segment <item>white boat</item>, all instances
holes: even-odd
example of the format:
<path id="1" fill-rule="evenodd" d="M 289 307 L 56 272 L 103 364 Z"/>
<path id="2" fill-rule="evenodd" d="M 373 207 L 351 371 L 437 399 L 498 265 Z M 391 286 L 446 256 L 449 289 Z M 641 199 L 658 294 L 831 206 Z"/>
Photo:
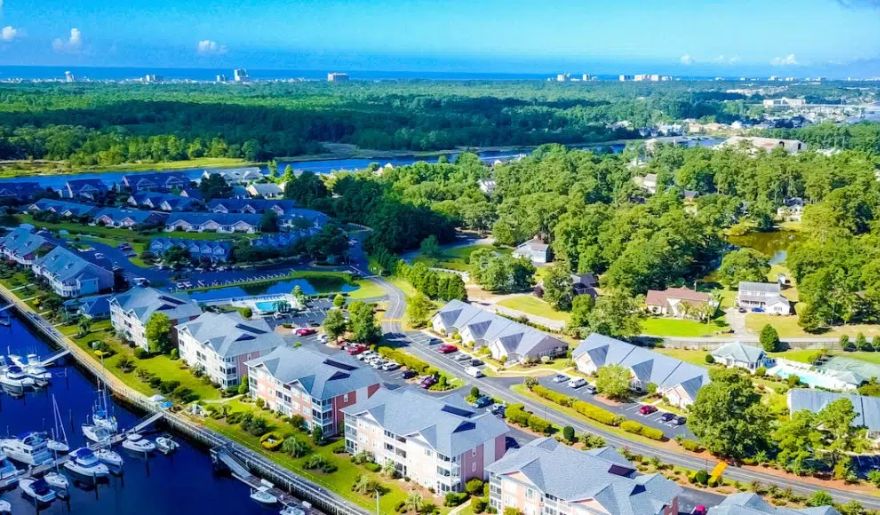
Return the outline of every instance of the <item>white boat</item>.
<path id="1" fill-rule="evenodd" d="M 175 441 L 169 436 L 165 435 L 156 438 L 155 442 L 158 450 L 164 454 L 169 454 L 174 451 L 179 447 L 179 444 Z"/>
<path id="2" fill-rule="evenodd" d="M 128 435 L 122 443 L 123 448 L 129 451 L 137 453 L 149 453 L 156 450 L 156 445 L 148 439 L 137 433 L 133 433 Z"/>
<path id="3" fill-rule="evenodd" d="M 107 443 L 111 440 L 115 433 L 103 427 L 85 424 L 82 428 L 83 433 L 86 438 L 93 442 L 101 444 Z"/>
<path id="4" fill-rule="evenodd" d="M 109 470 L 107 466 L 99 461 L 94 452 L 86 447 L 82 447 L 72 452 L 69 460 L 64 463 L 64 467 L 69 471 L 83 478 L 97 478 L 109 476 Z"/>
<path id="5" fill-rule="evenodd" d="M 45 434 L 38 432 L 32 432 L 23 434 L 13 438 L 9 438 L 0 440 L 0 449 L 12 460 L 28 465 L 36 466 L 53 461 L 53 457 L 47 445 Z"/>
<path id="6" fill-rule="evenodd" d="M 13 486 L 18 483 L 19 477 L 21 470 L 17 469 L 14 464 L 10 461 L 4 453 L 0 449 L 0 490 Z"/>
<path id="7" fill-rule="evenodd" d="M 280 515 L 306 515 L 305 511 L 295 506 L 287 506 L 280 511 Z"/>
<path id="8" fill-rule="evenodd" d="M 107 448 L 104 448 L 93 451 L 99 461 L 109 466 L 119 469 L 124 465 L 124 461 L 120 454 Z"/>
<path id="9" fill-rule="evenodd" d="M 44 479 L 26 478 L 20 480 L 19 485 L 24 494 L 39 503 L 45 504 L 50 503 L 55 500 L 57 496 L 55 491 L 51 489 L 48 483 Z"/>
<path id="10" fill-rule="evenodd" d="M 36 384 L 34 379 L 27 376 L 22 368 L 16 365 L 12 365 L 7 367 L 5 371 L 0 376 L 0 385 L 11 388 L 17 389 L 21 389 L 33 387 Z"/>
<path id="11" fill-rule="evenodd" d="M 269 492 L 269 488 L 264 486 L 258 489 L 252 489 L 250 496 L 251 499 L 257 502 L 262 504 L 269 505 L 277 503 L 278 499 L 273 495 Z"/>
<path id="12" fill-rule="evenodd" d="M 106 429 L 113 433 L 119 432 L 118 422 L 115 416 L 111 413 L 109 404 L 107 399 L 106 390 L 101 386 L 99 390 L 99 395 L 98 400 L 93 407 L 91 418 L 91 425 Z"/>
<path id="13" fill-rule="evenodd" d="M 7 501 L 0 499 L 0 514 L 10 514 L 12 513 L 12 509 L 11 504 Z"/>
<path id="14" fill-rule="evenodd" d="M 70 451 L 70 449 L 63 423 L 61 419 L 60 413 L 55 396 L 53 394 L 52 398 L 53 412 L 54 426 L 51 438 L 47 441 L 47 445 L 50 450 L 57 453 L 66 453 Z"/>
<path id="15" fill-rule="evenodd" d="M 23 367 L 23 371 L 26 376 L 31 378 L 37 383 L 48 383 L 52 378 L 52 373 L 45 368 L 39 365 L 31 364 Z"/>
<path id="16" fill-rule="evenodd" d="M 69 482 L 66 476 L 58 472 L 51 471 L 47 473 L 43 478 L 46 482 L 53 490 L 60 491 L 64 491 L 68 490 L 69 486 Z"/>

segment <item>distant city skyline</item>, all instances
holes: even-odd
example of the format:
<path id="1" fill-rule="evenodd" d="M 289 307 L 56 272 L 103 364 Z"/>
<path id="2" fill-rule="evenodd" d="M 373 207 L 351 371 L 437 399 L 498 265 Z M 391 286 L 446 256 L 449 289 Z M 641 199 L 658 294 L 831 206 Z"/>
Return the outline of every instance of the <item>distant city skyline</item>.
<path id="1" fill-rule="evenodd" d="M 657 73 L 681 76 L 812 76 L 869 78 L 880 76 L 880 5 L 879 0 L 782 0 L 771 3 L 752 0 L 705 2 L 671 0 L 664 2 L 551 0 L 543 3 L 520 0 L 435 1 L 419 0 L 263 0 L 244 4 L 231 0 L 215 0 L 208 4 L 170 0 L 133 0 L 122 3 L 105 0 L 0 0 L 0 66 L 91 66 L 185 68 L 228 68 L 411 72 L 616 74 Z"/>

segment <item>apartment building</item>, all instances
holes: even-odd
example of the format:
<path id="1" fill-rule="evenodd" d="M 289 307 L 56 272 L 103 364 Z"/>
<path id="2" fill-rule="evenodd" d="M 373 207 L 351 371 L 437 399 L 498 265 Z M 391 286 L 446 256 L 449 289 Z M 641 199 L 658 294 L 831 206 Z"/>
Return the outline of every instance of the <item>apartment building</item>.
<path id="1" fill-rule="evenodd" d="M 62 297 L 68 298 L 99 293 L 111 289 L 114 284 L 114 277 L 113 273 L 92 263 L 63 247 L 58 246 L 43 256 L 36 259 L 32 266 L 32 271 L 36 276 L 44 278 L 55 293 Z"/>
<path id="2" fill-rule="evenodd" d="M 122 294 L 110 298 L 109 303 L 111 324 L 116 331 L 142 349 L 149 350 L 149 344 L 145 335 L 145 327 L 147 323 L 154 314 L 161 313 L 166 315 L 174 326 L 195 319 L 203 312 L 196 302 L 185 296 L 165 292 L 154 288 L 140 287 L 135 287 Z M 175 337 L 176 331 L 172 331 Z"/>

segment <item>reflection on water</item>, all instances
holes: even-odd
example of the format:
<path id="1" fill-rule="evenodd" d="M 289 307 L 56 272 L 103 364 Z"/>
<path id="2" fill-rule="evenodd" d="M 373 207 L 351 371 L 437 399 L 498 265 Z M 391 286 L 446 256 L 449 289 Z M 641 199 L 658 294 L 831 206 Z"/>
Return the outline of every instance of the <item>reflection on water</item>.
<path id="1" fill-rule="evenodd" d="M 316 277 L 308 279 L 294 279 L 270 283 L 258 283 L 192 292 L 189 296 L 197 301 L 208 301 L 238 297 L 271 294 L 291 293 L 295 286 L 299 286 L 304 294 L 311 295 L 339 292 L 350 292 L 359 288 L 356 284 L 348 283 L 339 278 L 331 277 Z"/>
<path id="2" fill-rule="evenodd" d="M 740 236 L 728 236 L 727 239 L 730 243 L 739 247 L 746 247 L 755 249 L 767 256 L 770 260 L 770 264 L 778 264 L 784 262 L 787 257 L 788 251 L 792 245 L 803 240 L 803 236 L 799 231 L 779 230 L 774 231 L 762 232 L 753 232 Z"/>

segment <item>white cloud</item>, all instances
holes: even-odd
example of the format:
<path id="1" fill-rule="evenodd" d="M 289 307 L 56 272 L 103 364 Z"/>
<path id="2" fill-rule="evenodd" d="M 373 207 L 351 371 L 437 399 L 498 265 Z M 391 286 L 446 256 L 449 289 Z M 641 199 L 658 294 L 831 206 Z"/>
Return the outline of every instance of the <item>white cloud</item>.
<path id="1" fill-rule="evenodd" d="M 711 59 L 710 62 L 718 64 L 733 64 L 738 63 L 741 59 L 737 56 L 728 56 L 721 54 Z"/>
<path id="2" fill-rule="evenodd" d="M 55 51 L 61 53 L 69 53 L 74 54 L 78 53 L 82 50 L 83 42 L 82 34 L 79 29 L 74 27 L 75 28 L 71 28 L 69 37 L 65 40 L 61 38 L 57 38 L 53 41 L 52 46 Z"/>
<path id="3" fill-rule="evenodd" d="M 783 57 L 777 57 L 771 60 L 770 64 L 776 66 L 790 66 L 799 64 L 795 55 L 796 54 L 791 53 Z"/>
<path id="4" fill-rule="evenodd" d="M 685 54 L 680 57 L 680 63 L 684 65 L 690 65 L 694 63 L 695 62 L 694 58 L 690 55 L 689 54 Z"/>
<path id="5" fill-rule="evenodd" d="M 4 26 L 0 31 L 0 40 L 6 42 L 10 42 L 22 36 L 22 31 L 12 26 Z"/>
<path id="6" fill-rule="evenodd" d="M 225 54 L 227 50 L 226 46 L 219 44 L 215 41 L 206 39 L 198 42 L 196 48 L 198 54 L 203 55 L 218 55 Z"/>

